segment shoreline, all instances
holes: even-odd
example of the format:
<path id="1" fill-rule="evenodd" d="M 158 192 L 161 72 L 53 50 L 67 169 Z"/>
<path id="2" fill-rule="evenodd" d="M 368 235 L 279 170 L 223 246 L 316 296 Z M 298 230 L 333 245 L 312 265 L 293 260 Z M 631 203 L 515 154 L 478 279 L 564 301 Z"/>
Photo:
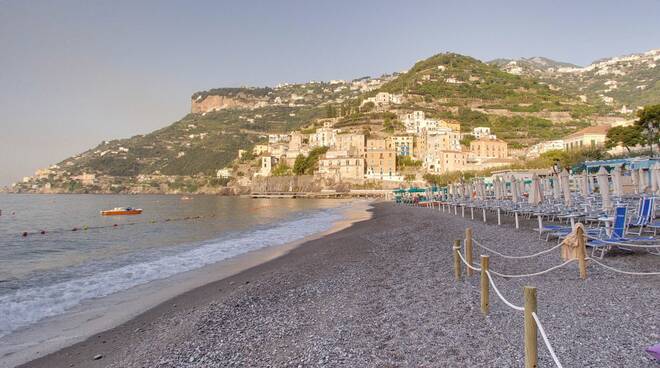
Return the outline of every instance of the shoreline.
<path id="1" fill-rule="evenodd" d="M 307 236 L 299 240 L 280 245 L 267 247 L 247 252 L 219 262 L 163 279 L 136 286 L 130 289 L 98 299 L 87 300 L 62 316 L 49 317 L 33 326 L 4 337 L 0 340 L 12 344 L 12 348 L 21 346 L 26 341 L 31 341 L 30 345 L 22 350 L 7 348 L 1 349 L 0 367 L 11 367 L 31 362 L 81 343 L 99 333 L 111 330 L 140 316 L 159 306 L 194 290 L 230 277 L 283 256 L 307 242 L 318 239 L 351 226 L 355 222 L 366 220 L 370 217 L 369 209 L 372 201 L 361 201 L 340 210 L 343 218 L 335 222 L 331 228 L 325 231 Z M 59 331 L 76 331 L 75 335 L 59 336 Z M 109 309 L 104 306 L 108 304 L 113 306 Z M 47 336 L 43 335 L 44 331 L 49 332 Z"/>

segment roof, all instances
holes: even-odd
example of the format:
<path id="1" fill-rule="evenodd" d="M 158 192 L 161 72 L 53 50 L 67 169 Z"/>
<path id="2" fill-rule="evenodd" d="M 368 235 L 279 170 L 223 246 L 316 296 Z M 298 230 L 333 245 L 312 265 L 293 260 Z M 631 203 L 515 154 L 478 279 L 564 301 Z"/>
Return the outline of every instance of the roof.
<path id="1" fill-rule="evenodd" d="M 567 138 L 574 138 L 586 135 L 590 135 L 597 134 L 606 135 L 611 126 L 606 125 L 598 125 L 596 126 L 591 126 L 580 130 L 566 137 Z"/>
<path id="2" fill-rule="evenodd" d="M 478 142 L 490 142 L 503 143 L 505 144 L 508 143 L 498 138 L 493 139 L 488 137 L 483 137 L 476 140 L 474 140 L 471 142 L 469 143 Z"/>

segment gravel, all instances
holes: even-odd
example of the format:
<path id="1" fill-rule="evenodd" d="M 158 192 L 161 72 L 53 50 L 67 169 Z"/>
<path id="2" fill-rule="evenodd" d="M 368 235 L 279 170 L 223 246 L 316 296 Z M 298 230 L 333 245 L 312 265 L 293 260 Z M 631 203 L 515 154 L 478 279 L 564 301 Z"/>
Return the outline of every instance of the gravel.
<path id="1" fill-rule="evenodd" d="M 475 239 L 505 254 L 532 254 L 555 244 L 539 240 L 531 229 L 535 221 L 522 221 L 523 229 L 515 230 L 507 217 L 503 226 L 486 224 L 432 210 L 377 202 L 374 206 L 374 218 L 342 231 L 308 243 L 264 267 L 257 267 L 220 283 L 205 286 L 210 297 L 181 303 L 152 319 L 134 323 L 125 337 L 111 352 L 103 352 L 104 366 L 119 367 L 520 367 L 524 365 L 523 334 L 523 314 L 502 304 L 491 290 L 490 313 L 486 318 L 479 310 L 479 275 L 456 282 L 453 277 L 452 240 L 463 238 L 465 228 L 472 225 Z M 525 284 L 537 287 L 539 316 L 558 356 L 565 367 L 658 367 L 643 350 L 660 340 L 660 278 L 656 276 L 627 276 L 615 274 L 596 265 L 589 265 L 587 281 L 579 278 L 577 263 L 573 263 L 546 275 L 520 279 L 494 278 L 500 290 L 513 304 L 523 305 L 522 291 Z M 491 269 L 510 274 L 537 272 L 562 262 L 557 251 L 533 259 L 509 260 L 491 255 Z M 626 270 L 653 271 L 660 269 L 660 258 L 646 253 L 605 258 L 606 264 Z M 553 363 L 539 335 L 539 367 L 554 367 Z"/>

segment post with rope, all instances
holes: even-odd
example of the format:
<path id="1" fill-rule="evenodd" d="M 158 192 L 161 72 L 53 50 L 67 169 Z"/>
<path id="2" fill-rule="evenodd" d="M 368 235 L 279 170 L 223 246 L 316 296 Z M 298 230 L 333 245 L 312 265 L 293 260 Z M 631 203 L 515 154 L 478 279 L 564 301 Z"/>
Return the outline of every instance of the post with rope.
<path id="1" fill-rule="evenodd" d="M 455 240 L 453 246 L 452 246 L 454 257 L 454 269 L 455 279 L 456 281 L 460 281 L 461 277 L 461 261 L 459 253 L 460 252 L 461 242 L 460 240 Z"/>
<path id="2" fill-rule="evenodd" d="M 525 355 L 525 368 L 537 368 L 537 326 L 533 316 L 537 309 L 537 299 L 536 288 L 534 287 L 524 286 L 524 333 Z"/>
<path id="3" fill-rule="evenodd" d="M 576 230 L 577 241 L 578 245 L 577 250 L 577 254 L 579 267 L 580 277 L 583 280 L 587 278 L 586 263 L 586 241 L 583 226 L 577 226 L 575 232 Z"/>
<path id="4" fill-rule="evenodd" d="M 488 315 L 489 311 L 489 282 L 487 273 L 489 266 L 489 256 L 485 255 L 481 255 L 481 275 L 480 279 L 481 293 L 481 310 L 484 315 Z"/>
<path id="5" fill-rule="evenodd" d="M 466 262 L 470 265 L 472 265 L 473 257 L 473 250 L 472 231 L 472 227 L 467 227 L 465 233 L 465 254 Z M 473 270 L 469 267 L 467 267 L 467 276 L 472 276 L 473 274 Z"/>

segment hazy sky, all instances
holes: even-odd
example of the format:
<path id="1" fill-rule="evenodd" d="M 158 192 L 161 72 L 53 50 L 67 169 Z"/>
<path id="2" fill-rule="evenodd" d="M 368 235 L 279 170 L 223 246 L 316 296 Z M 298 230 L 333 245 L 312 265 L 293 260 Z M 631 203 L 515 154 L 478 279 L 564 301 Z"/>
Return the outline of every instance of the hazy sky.
<path id="1" fill-rule="evenodd" d="M 417 60 L 445 51 L 453 51 L 485 60 L 501 57 L 542 56 L 583 65 L 596 59 L 660 47 L 660 1 L 545 1 L 468 1 L 197 1 L 0 0 L 0 186 L 93 146 L 106 139 L 121 138 L 151 131 L 177 120 L 189 111 L 189 97 L 194 91 L 223 86 L 258 85 L 314 80 L 347 79 L 407 69 Z"/>

